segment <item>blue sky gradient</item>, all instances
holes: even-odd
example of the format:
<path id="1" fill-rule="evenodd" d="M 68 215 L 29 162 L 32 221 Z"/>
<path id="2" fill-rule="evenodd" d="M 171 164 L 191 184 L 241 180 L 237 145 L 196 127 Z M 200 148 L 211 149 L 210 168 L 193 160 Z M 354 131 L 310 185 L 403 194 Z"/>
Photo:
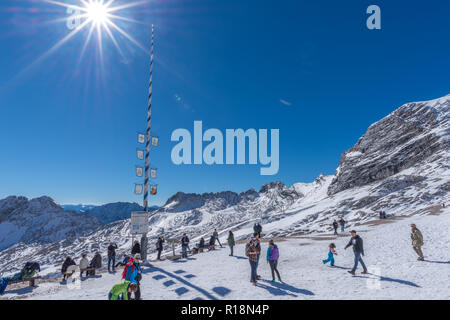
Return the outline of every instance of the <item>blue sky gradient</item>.
<path id="1" fill-rule="evenodd" d="M 158 194 L 149 204 L 160 204 L 177 191 L 191 192 L 244 191 L 278 179 L 287 184 L 313 181 L 320 173 L 333 174 L 344 151 L 354 145 L 369 125 L 385 116 L 404 103 L 441 97 L 449 93 L 450 50 L 448 17 L 450 2 L 433 0 L 366 1 L 362 0 L 338 1 L 173 0 L 163 1 L 157 0 L 120 12 L 143 23 L 119 21 L 118 25 L 147 48 L 150 44 L 151 24 L 155 24 L 156 36 L 152 130 L 160 139 L 160 146 L 152 150 L 151 163 L 158 168 Z M 96 36 L 92 39 L 80 61 L 81 48 L 87 36 L 87 30 L 80 33 L 49 56 L 33 64 L 40 56 L 70 32 L 64 21 L 49 23 L 47 21 L 68 17 L 64 8 L 41 1 L 23 0 L 2 0 L 0 4 L 0 110 L 0 199 L 9 195 L 51 196 L 59 203 L 84 203 L 99 204 L 117 201 L 142 201 L 142 197 L 133 195 L 133 183 L 140 181 L 134 174 L 137 131 L 145 129 L 149 55 L 122 36 L 116 35 L 124 56 L 120 55 L 106 34 L 103 40 L 104 65 L 100 62 Z M 202 120 L 204 129 L 265 128 L 280 128 L 280 170 L 276 176 L 259 176 L 260 165 L 232 166 L 175 166 L 169 157 L 174 143 L 170 141 L 171 132 L 179 127 L 192 130 L 194 120 Z M 372 4 L 380 5 L 382 13 L 382 30 L 367 30 L 365 9 Z"/>

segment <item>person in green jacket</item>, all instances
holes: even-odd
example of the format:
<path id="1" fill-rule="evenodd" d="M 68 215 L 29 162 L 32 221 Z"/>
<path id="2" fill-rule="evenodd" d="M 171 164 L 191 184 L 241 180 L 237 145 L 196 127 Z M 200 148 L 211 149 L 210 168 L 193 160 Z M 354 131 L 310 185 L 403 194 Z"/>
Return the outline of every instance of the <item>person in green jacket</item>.
<path id="1" fill-rule="evenodd" d="M 109 293 L 108 298 L 108 300 L 129 300 L 129 295 L 131 295 L 131 293 L 135 293 L 137 291 L 138 287 L 136 283 L 132 283 L 129 281 L 124 281 L 122 282 L 117 284 L 113 286 Z"/>
<path id="2" fill-rule="evenodd" d="M 231 252 L 229 256 L 233 256 L 233 247 L 235 246 L 235 242 L 233 233 L 230 229 L 229 234 L 227 239 L 228 243 Z"/>

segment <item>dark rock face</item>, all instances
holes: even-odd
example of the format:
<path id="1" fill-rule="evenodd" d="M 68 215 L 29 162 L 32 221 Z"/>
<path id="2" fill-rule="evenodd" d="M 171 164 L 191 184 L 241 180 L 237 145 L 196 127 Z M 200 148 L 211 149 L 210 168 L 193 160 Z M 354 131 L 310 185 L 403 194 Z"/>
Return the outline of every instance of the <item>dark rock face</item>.
<path id="1" fill-rule="evenodd" d="M 344 190 L 365 185 L 385 179 L 417 164 L 438 161 L 444 151 L 447 155 L 450 149 L 449 144 L 450 128 L 449 124 L 450 110 L 450 95 L 443 98 L 427 102 L 412 103 L 404 105 L 385 118 L 369 127 L 365 135 L 359 140 L 355 146 L 343 154 L 337 173 L 328 190 L 330 196 Z"/>

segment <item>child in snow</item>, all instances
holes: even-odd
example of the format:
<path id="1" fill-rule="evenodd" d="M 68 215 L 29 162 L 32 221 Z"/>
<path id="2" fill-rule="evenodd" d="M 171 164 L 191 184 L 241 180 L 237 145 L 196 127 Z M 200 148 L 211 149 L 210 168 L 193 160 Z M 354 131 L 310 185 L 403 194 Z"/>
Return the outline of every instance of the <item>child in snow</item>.
<path id="1" fill-rule="evenodd" d="M 335 250 L 336 247 L 334 243 L 331 243 L 329 246 L 328 258 L 325 260 L 323 260 L 323 264 L 325 264 L 329 262 L 331 266 L 334 266 L 334 256 L 335 254 L 337 257 L 337 252 Z"/>
<path id="2" fill-rule="evenodd" d="M 114 285 L 110 291 L 108 296 L 108 300 L 129 300 L 129 296 L 131 296 L 131 293 L 136 293 L 139 286 L 135 283 L 131 283 L 130 281 L 125 281 L 118 284 Z"/>

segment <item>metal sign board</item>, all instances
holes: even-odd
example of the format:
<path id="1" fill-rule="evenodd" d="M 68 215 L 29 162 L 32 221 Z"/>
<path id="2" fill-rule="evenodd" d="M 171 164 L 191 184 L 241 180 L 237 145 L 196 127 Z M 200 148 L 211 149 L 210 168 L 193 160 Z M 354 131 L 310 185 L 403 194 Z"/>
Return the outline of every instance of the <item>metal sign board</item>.
<path id="1" fill-rule="evenodd" d="M 149 214 L 146 212 L 132 212 L 131 215 L 130 230 L 133 235 L 141 234 L 145 234 L 148 232 L 149 222 Z"/>

